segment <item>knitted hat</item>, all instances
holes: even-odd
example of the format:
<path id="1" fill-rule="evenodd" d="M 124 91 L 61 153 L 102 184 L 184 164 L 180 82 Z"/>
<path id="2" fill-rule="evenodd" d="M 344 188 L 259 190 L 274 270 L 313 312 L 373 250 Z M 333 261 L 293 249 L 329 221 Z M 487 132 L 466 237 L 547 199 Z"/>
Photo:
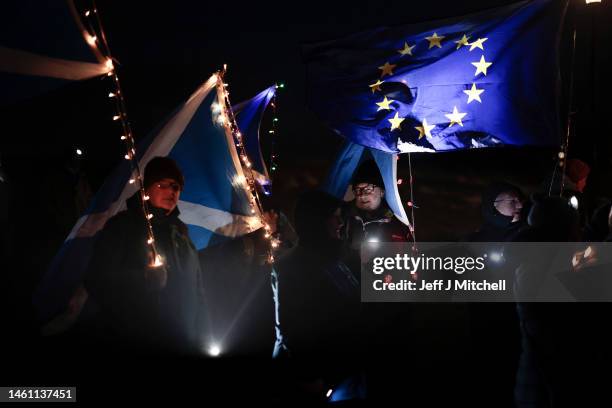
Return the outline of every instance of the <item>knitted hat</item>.
<path id="1" fill-rule="evenodd" d="M 167 157 L 155 157 L 149 161 L 145 168 L 144 175 L 144 187 L 147 188 L 156 182 L 166 178 L 176 181 L 180 186 L 182 191 L 184 187 L 184 176 L 174 160 Z"/>
<path id="2" fill-rule="evenodd" d="M 370 160 L 362 163 L 356 171 L 353 177 L 352 182 L 353 186 L 361 183 L 365 183 L 372 184 L 381 188 L 384 189 L 384 182 L 377 165 L 374 161 Z"/>

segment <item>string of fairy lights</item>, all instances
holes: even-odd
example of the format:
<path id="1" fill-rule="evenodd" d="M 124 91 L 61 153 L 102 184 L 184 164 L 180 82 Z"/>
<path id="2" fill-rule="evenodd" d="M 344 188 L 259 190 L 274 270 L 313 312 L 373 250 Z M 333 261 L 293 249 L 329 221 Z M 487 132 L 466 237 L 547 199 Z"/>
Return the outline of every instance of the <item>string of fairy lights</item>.
<path id="1" fill-rule="evenodd" d="M 119 77 L 115 67 L 115 60 L 112 56 L 95 3 L 91 1 L 91 7 L 83 11 L 83 19 L 87 32 L 86 38 L 88 43 L 102 52 L 106 60 L 106 64 L 109 71 L 107 76 L 111 78 L 113 88 L 107 96 L 115 102 L 115 114 L 111 119 L 120 124 L 121 130 L 120 140 L 124 142 L 126 152 L 124 158 L 129 161 L 133 177 L 129 180 L 129 184 L 137 184 L 142 210 L 144 215 L 147 232 L 147 243 L 151 251 L 151 266 L 157 267 L 163 265 L 163 260 L 156 247 L 152 221 L 153 215 L 150 211 L 148 203 L 149 199 L 144 186 L 144 179 L 136 155 L 136 145 L 134 135 L 128 118 L 126 105 Z M 280 246 L 280 240 L 277 235 L 273 235 L 272 228 L 264 218 L 264 213 L 256 186 L 256 180 L 251 161 L 248 157 L 241 133 L 237 125 L 234 113 L 231 108 L 229 97 L 228 84 L 224 82 L 226 66 L 218 72 L 217 91 L 223 98 L 223 114 L 218 116 L 219 124 L 225 125 L 231 133 L 235 143 L 245 176 L 246 188 L 249 194 L 249 201 L 252 215 L 259 214 L 260 221 L 265 231 L 264 237 L 269 240 L 270 246 L 267 252 L 267 262 L 274 263 L 274 250 Z M 274 114 L 270 133 L 275 136 L 278 119 L 276 115 L 276 94 L 272 102 Z M 270 162 L 272 172 L 276 171 L 277 165 L 275 160 L 277 156 L 273 147 Z M 285 84 L 277 84 L 276 88 L 283 88 Z"/>
<path id="2" fill-rule="evenodd" d="M 275 92 L 272 98 L 270 105 L 272 108 L 273 117 L 271 125 L 271 129 L 267 132 L 271 135 L 271 140 L 270 161 L 270 180 L 272 181 L 275 174 L 278 169 L 278 165 L 277 161 L 278 155 L 276 151 L 276 145 L 277 125 L 278 121 L 277 112 L 277 92 Z M 283 83 L 277 83 L 275 86 L 276 90 L 285 88 Z"/>
<path id="3" fill-rule="evenodd" d="M 112 89 L 107 96 L 115 102 L 115 115 L 111 118 L 121 126 L 121 134 L 120 138 L 124 143 L 126 153 L 124 158 L 129 161 L 133 177 L 129 180 L 129 184 L 137 184 L 142 211 L 144 216 L 147 233 L 147 244 L 151 251 L 151 266 L 158 267 L 163 265 L 163 260 L 156 247 L 152 223 L 153 214 L 150 212 L 148 202 L 149 198 L 145 190 L 143 176 L 136 155 L 136 144 L 127 113 L 126 105 L 120 81 L 115 65 L 115 60 L 112 56 L 94 0 L 91 6 L 82 13 L 88 36 L 87 40 L 90 45 L 99 49 L 107 59 L 106 65 L 109 69 L 107 76 L 112 79 Z"/>
<path id="4" fill-rule="evenodd" d="M 217 86 L 218 91 L 223 95 L 223 114 L 218 116 L 218 122 L 231 132 L 243 169 L 245 176 L 246 189 L 249 194 L 249 201 L 251 209 L 251 214 L 259 214 L 260 220 L 265 232 L 264 237 L 269 240 L 270 246 L 267 252 L 267 260 L 270 264 L 274 263 L 274 250 L 278 248 L 280 244 L 280 239 L 272 233 L 272 228 L 264 217 L 264 212 L 256 185 L 256 178 L 252 168 L 252 164 L 248 157 L 242 134 L 237 124 L 231 105 L 229 98 L 228 84 L 224 81 L 227 69 L 225 64 L 223 69 L 217 73 L 218 77 Z M 278 121 L 274 115 L 273 123 Z"/>

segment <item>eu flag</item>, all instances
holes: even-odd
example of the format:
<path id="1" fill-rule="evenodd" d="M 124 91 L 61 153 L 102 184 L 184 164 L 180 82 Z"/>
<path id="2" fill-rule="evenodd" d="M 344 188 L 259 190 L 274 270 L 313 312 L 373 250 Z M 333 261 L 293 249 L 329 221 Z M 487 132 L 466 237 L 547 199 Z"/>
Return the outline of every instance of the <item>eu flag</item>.
<path id="1" fill-rule="evenodd" d="M 525 1 L 463 17 L 412 25 L 382 28 L 349 36 L 343 39 L 305 46 L 303 52 L 308 72 L 310 107 L 333 129 L 353 142 L 387 152 L 443 151 L 505 145 L 530 145 L 549 146 L 560 145 L 558 45 L 561 24 L 567 5 L 567 0 L 535 0 Z"/>

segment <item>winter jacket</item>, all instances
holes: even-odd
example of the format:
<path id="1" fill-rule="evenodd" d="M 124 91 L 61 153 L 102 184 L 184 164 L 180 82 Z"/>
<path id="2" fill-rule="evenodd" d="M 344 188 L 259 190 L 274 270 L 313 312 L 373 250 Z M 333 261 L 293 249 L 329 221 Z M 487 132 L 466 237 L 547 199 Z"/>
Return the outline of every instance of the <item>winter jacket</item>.
<path id="1" fill-rule="evenodd" d="M 145 277 L 150 259 L 150 247 L 147 243 L 147 228 L 138 193 L 127 200 L 127 210 L 119 213 L 108 221 L 98 237 L 85 280 L 86 288 L 100 309 L 101 317 L 122 345 L 132 343 L 136 346 L 177 350 L 186 352 L 198 346 L 199 317 L 202 311 L 203 292 L 200 266 L 196 250 L 188 235 L 186 224 L 178 219 L 179 211 L 176 207 L 168 216 L 165 209 L 150 208 L 156 248 L 163 260 L 167 273 L 167 283 L 162 289 Z"/>

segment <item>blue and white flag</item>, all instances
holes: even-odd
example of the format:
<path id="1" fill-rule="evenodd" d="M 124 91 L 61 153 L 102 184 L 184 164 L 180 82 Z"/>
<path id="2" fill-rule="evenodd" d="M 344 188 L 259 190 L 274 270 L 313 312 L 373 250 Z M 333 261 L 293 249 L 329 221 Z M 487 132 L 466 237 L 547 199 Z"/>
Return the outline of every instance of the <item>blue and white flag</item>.
<path id="1" fill-rule="evenodd" d="M 340 199 L 346 199 L 347 197 L 354 173 L 361 163 L 367 160 L 373 159 L 376 163 L 383 179 L 385 192 L 385 198 L 389 207 L 397 218 L 405 224 L 410 225 L 397 188 L 397 154 L 384 152 L 373 148 L 363 146 L 346 140 L 331 169 L 323 186 L 323 190 Z"/>
<path id="2" fill-rule="evenodd" d="M 268 195 L 269 191 L 267 187 L 271 184 L 269 174 L 262 154 L 259 131 L 261 121 L 267 107 L 276 93 L 276 86 L 271 86 L 252 98 L 237 105 L 232 108 L 236 116 L 236 121 L 242 134 L 244 146 L 248 157 L 250 161 L 258 183 L 264 188 L 264 192 Z"/>
<path id="3" fill-rule="evenodd" d="M 251 207 L 250 195 L 231 131 L 219 123 L 220 115 L 225 109 L 223 91 L 217 86 L 219 80 L 216 73 L 190 96 L 159 129 L 140 142 L 137 148 L 137 157 L 141 169 L 145 168 L 148 161 L 157 156 L 167 156 L 175 160 L 185 176 L 185 186 L 178 204 L 181 220 L 187 224 L 191 238 L 198 249 L 252 232 L 262 227 L 259 209 Z M 64 312 L 70 300 L 81 283 L 92 253 L 97 234 L 104 226 L 107 220 L 126 207 L 126 200 L 137 191 L 137 183 L 128 182 L 136 176 L 132 173 L 130 163 L 125 161 L 117 167 L 96 195 L 90 207 L 75 225 L 42 281 L 34 297 L 34 302 L 42 321 L 46 321 L 55 316 Z"/>
<path id="4" fill-rule="evenodd" d="M 382 28 L 352 35 L 342 39 L 306 46 L 303 51 L 309 78 L 309 106 L 335 131 L 355 143 L 388 152 L 428 152 L 507 145 L 520 146 L 530 145 L 555 146 L 560 144 L 558 46 L 561 24 L 568 0 L 531 0 L 517 3 L 467 16 L 425 23 Z"/>
<path id="5" fill-rule="evenodd" d="M 102 55 L 98 46 L 101 40 L 88 32 L 83 24 L 81 15 L 73 0 L 54 1 L 24 0 L 11 0 L 3 3 L 0 15 L 0 92 L 0 104 L 13 102 L 60 86 L 68 81 L 82 80 L 102 75 L 113 69 L 112 62 Z M 88 18 L 96 20 L 93 10 Z"/>

